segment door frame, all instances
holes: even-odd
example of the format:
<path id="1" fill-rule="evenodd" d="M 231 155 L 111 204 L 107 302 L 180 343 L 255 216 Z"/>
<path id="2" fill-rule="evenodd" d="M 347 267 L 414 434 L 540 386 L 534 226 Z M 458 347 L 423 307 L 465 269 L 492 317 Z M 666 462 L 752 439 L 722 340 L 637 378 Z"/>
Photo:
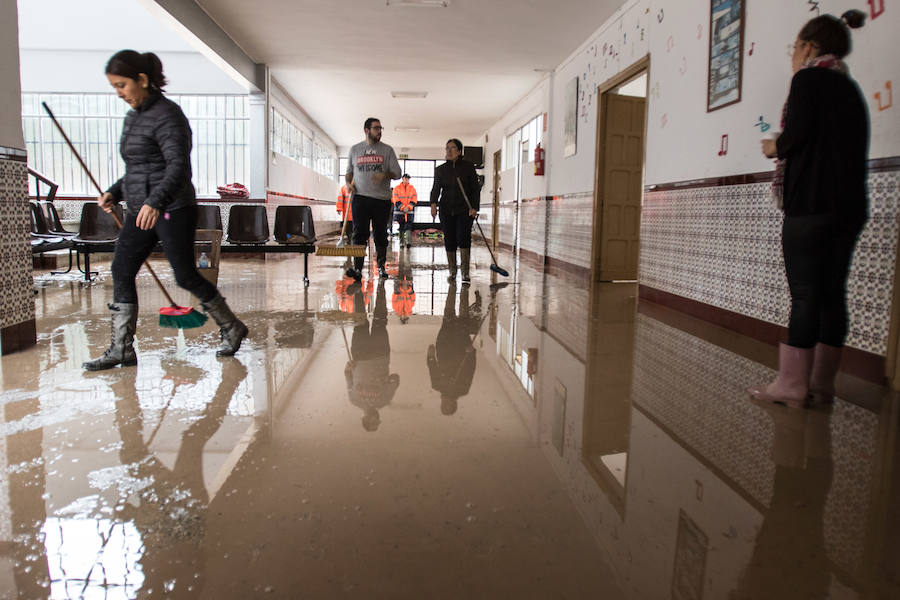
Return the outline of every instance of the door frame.
<path id="1" fill-rule="evenodd" d="M 603 194 L 602 175 L 604 170 L 606 156 L 604 139 L 606 135 L 605 116 L 602 110 L 602 96 L 620 86 L 644 72 L 647 74 L 649 88 L 651 69 L 651 63 L 650 54 L 643 57 L 613 77 L 598 85 L 596 92 L 597 106 L 597 116 L 595 146 L 594 194 L 593 205 L 591 255 L 591 282 L 598 281 L 600 270 L 599 250 L 601 246 Z M 643 149 L 642 164 L 646 166 L 647 148 L 647 137 L 650 97 L 648 92 L 644 118 Z"/>
<path id="2" fill-rule="evenodd" d="M 496 251 L 498 247 L 499 227 L 499 209 L 501 185 L 500 184 L 500 175 L 502 164 L 502 148 L 493 154 L 493 173 L 492 216 L 492 223 L 491 227 L 492 237 L 491 242 L 492 248 Z"/>

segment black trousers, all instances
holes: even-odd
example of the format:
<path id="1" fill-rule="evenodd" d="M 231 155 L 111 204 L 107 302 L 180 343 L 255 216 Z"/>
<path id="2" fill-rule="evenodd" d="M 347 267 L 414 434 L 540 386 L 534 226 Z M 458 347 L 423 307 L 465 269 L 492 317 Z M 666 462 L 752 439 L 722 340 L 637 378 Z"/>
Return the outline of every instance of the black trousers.
<path id="1" fill-rule="evenodd" d="M 135 278 L 143 263 L 150 254 L 158 241 L 162 242 L 164 251 L 173 269 L 177 284 L 192 293 L 203 302 L 211 301 L 218 293 L 217 289 L 198 272 L 194 260 L 194 245 L 197 220 L 197 210 L 195 205 L 162 213 L 153 228 L 145 231 L 136 227 L 136 215 L 127 214 L 116 245 L 111 269 L 113 274 L 114 292 L 114 302 L 137 304 L 138 300 L 135 282 Z"/>
<path id="2" fill-rule="evenodd" d="M 834 346 L 843 346 L 848 330 L 848 315 L 846 299 L 846 285 L 853 253 L 863 224 L 849 224 L 829 215 L 812 215 L 810 216 L 785 217 L 782 232 L 782 246 L 786 272 L 791 298 L 788 344 L 799 348 L 812 348 L 819 342 Z"/>
<path id="3" fill-rule="evenodd" d="M 459 248 L 467 249 L 471 247 L 471 233 L 474 220 L 469 216 L 467 212 L 455 215 L 451 214 L 449 210 L 441 210 L 439 214 L 443 232 L 445 249 L 449 252 L 454 252 Z"/>
<path id="4" fill-rule="evenodd" d="M 397 221 L 399 226 L 399 230 L 401 233 L 408 230 L 412 232 L 414 221 L 414 211 L 403 212 L 398 209 L 396 214 L 397 216 Z"/>
<path id="5" fill-rule="evenodd" d="M 389 200 L 383 200 L 357 194 L 353 196 L 352 203 L 353 225 L 353 244 L 358 245 L 366 245 L 370 234 L 370 221 L 372 234 L 376 248 L 386 248 L 388 244 L 387 228 L 391 212 L 391 204 Z"/>

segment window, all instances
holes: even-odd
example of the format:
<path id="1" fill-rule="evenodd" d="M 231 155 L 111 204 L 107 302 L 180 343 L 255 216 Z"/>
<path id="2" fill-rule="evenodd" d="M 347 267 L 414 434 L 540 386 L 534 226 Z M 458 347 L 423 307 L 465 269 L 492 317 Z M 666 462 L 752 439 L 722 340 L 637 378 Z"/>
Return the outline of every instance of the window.
<path id="1" fill-rule="evenodd" d="M 114 94 L 49 94 L 23 93 L 22 98 L 22 118 L 29 166 L 60 184 L 59 194 L 68 195 L 93 196 L 97 193 L 41 106 L 41 102 L 47 102 L 100 185 L 106 188 L 124 175 L 124 164 L 118 151 L 123 119 L 129 107 Z M 246 96 L 207 96 L 167 95 L 170 99 L 179 104 L 189 120 L 193 133 L 193 146 L 191 157 L 193 181 L 199 196 L 216 196 L 216 186 L 234 182 L 249 183 L 249 123 L 248 100 Z M 35 194 L 35 181 L 29 177 L 30 194 Z"/>
<path id="2" fill-rule="evenodd" d="M 533 150 L 536 145 L 541 143 L 543 138 L 543 115 L 538 115 L 520 128 L 506 137 L 502 159 L 503 169 L 516 168 L 516 161 L 521 149 L 521 156 L 522 164 L 533 161 Z"/>
<path id="3" fill-rule="evenodd" d="M 335 178 L 334 170 L 335 154 L 325 149 L 309 135 L 302 131 L 285 117 L 277 110 L 273 108 L 270 135 L 271 150 L 279 153 L 326 177 Z"/>

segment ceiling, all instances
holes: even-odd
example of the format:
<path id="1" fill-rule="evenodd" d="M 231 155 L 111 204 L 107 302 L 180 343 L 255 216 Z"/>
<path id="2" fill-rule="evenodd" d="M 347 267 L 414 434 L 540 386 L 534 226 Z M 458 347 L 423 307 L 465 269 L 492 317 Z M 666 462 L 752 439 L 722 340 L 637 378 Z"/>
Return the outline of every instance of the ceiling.
<path id="1" fill-rule="evenodd" d="M 339 146 L 352 145 L 363 138 L 362 122 L 371 115 L 380 118 L 385 128 L 383 140 L 395 147 L 442 147 L 450 136 L 473 142 L 566 57 L 615 12 L 624 0 L 449 0 L 448 8 L 430 8 L 387 6 L 383 0 L 195 0 L 255 62 L 268 64 L 273 76 Z M 426 99 L 392 99 L 390 91 L 428 91 Z M 419 133 L 395 132 L 394 127 L 419 127 Z"/>

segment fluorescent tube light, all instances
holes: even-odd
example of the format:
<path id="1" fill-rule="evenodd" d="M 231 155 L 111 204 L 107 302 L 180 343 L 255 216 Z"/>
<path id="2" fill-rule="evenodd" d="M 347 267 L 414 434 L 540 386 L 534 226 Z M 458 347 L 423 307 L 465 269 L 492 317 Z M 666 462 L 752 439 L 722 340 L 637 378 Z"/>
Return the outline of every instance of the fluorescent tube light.
<path id="1" fill-rule="evenodd" d="M 428 92 L 424 91 L 391 91 L 391 96 L 395 98 L 426 98 Z"/>
<path id="2" fill-rule="evenodd" d="M 449 6 L 449 0 L 386 0 L 386 6 L 407 7 L 438 8 L 445 8 Z"/>

